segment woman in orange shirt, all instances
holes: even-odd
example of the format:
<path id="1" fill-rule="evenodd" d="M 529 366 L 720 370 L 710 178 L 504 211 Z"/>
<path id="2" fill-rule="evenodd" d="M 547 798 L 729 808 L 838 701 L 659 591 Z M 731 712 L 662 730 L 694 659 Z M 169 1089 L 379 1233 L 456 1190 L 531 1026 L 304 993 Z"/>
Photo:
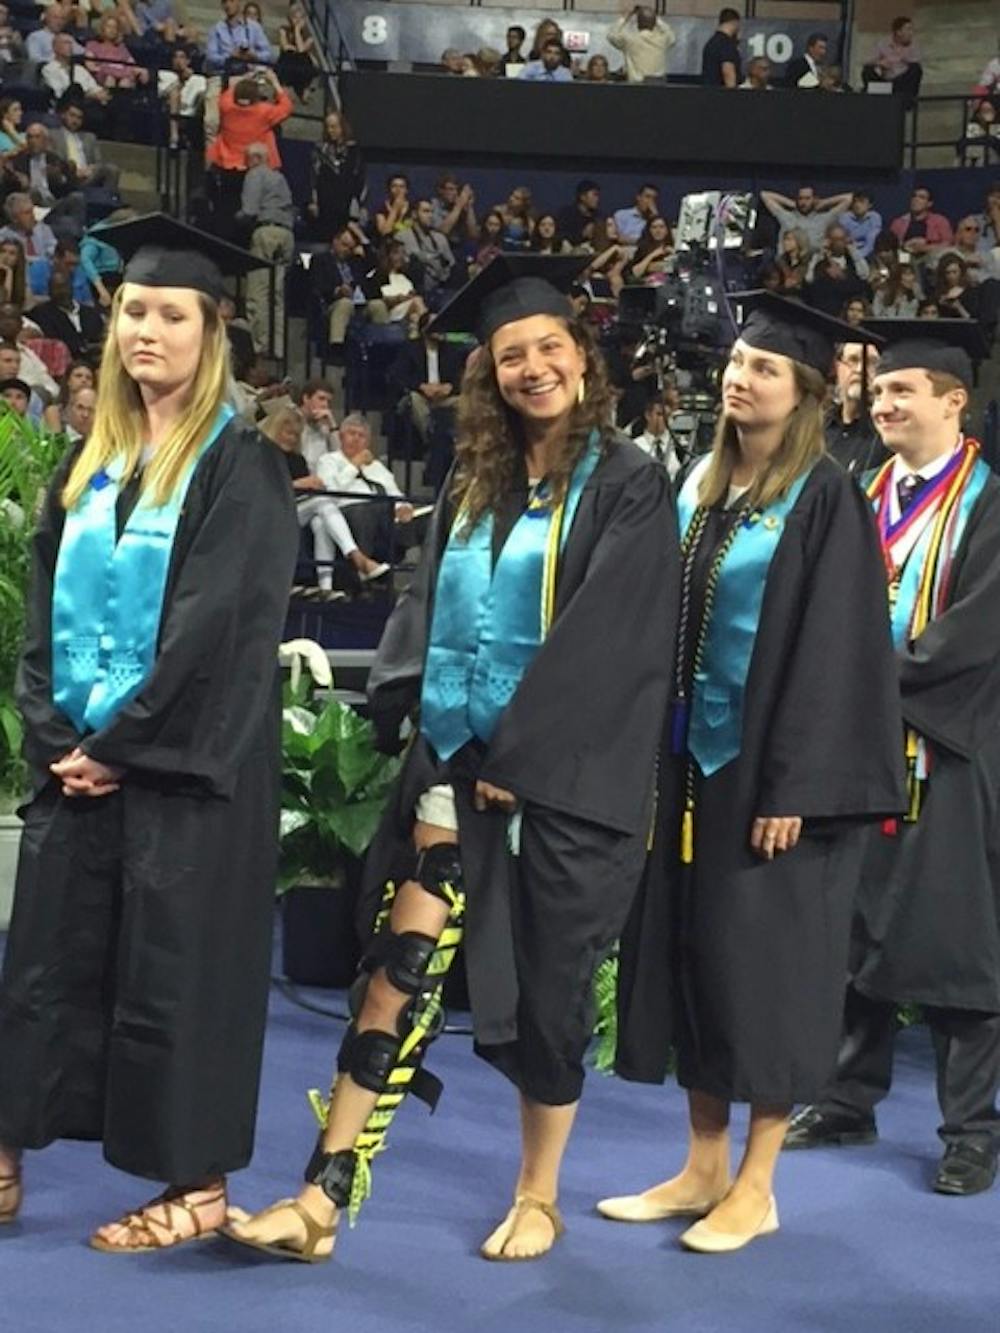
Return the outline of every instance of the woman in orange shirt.
<path id="1" fill-rule="evenodd" d="M 281 159 L 273 129 L 291 114 L 294 106 L 272 69 L 258 71 L 253 77 L 241 77 L 230 83 L 219 98 L 219 133 L 205 153 L 207 160 L 214 169 L 216 216 L 220 232 L 232 232 L 234 216 L 238 209 L 246 163 L 246 148 L 255 142 L 267 145 L 269 166 L 281 168 Z M 270 84 L 277 93 L 273 102 L 265 93 L 263 84 Z"/>

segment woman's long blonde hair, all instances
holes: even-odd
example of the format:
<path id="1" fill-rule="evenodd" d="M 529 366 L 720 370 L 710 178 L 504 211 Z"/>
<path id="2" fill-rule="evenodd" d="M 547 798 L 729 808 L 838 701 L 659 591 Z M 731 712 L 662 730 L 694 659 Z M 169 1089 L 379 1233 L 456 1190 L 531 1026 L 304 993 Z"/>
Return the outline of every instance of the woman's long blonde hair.
<path id="1" fill-rule="evenodd" d="M 127 373 L 119 351 L 116 329 L 123 298 L 124 285 L 119 287 L 112 301 L 108 332 L 101 361 L 94 425 L 90 435 L 70 473 L 61 498 L 65 509 L 71 509 L 79 500 L 93 477 L 117 458 L 124 458 L 123 482 L 132 476 L 139 466 L 146 434 L 146 418 L 138 383 Z M 230 376 L 228 340 L 216 303 L 200 292 L 198 297 L 204 321 L 201 355 L 184 412 L 155 452 L 142 477 L 142 492 L 152 492 L 156 505 L 167 503 L 196 451 L 202 445 L 228 395 Z"/>
<path id="2" fill-rule="evenodd" d="M 827 389 L 825 377 L 815 369 L 793 360 L 791 364 L 799 401 L 788 417 L 780 445 L 765 470 L 758 474 L 745 498 L 751 509 L 762 509 L 780 499 L 799 477 L 825 453 L 823 410 Z M 699 484 L 698 503 L 707 508 L 725 503 L 730 487 L 733 470 L 740 456 L 738 436 L 735 423 L 723 412 L 717 422 L 710 462 Z"/>

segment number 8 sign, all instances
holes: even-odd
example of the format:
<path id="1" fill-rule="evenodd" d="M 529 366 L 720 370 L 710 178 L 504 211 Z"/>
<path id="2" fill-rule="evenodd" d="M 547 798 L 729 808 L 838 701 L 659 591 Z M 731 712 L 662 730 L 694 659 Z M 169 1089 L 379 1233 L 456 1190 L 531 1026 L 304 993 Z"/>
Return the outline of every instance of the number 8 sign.
<path id="1" fill-rule="evenodd" d="M 363 19 L 361 29 L 362 40 L 368 45 L 377 46 L 384 45 L 388 38 L 389 28 L 387 20 L 383 15 L 375 14 L 368 14 Z"/>

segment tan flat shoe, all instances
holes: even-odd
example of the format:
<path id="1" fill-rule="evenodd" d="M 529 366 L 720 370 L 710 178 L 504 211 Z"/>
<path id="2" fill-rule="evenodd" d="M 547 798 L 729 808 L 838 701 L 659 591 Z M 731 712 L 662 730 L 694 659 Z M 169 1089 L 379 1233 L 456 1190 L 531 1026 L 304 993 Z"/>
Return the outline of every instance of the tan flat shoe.
<path id="1" fill-rule="evenodd" d="M 647 1199 L 641 1194 L 607 1198 L 596 1203 L 596 1210 L 607 1219 L 621 1222 L 640 1223 L 656 1222 L 674 1217 L 704 1217 L 720 1202 L 721 1198 L 681 1205 L 661 1205 Z"/>
<path id="2" fill-rule="evenodd" d="M 704 1253 L 725 1253 L 737 1251 L 743 1248 L 756 1238 L 775 1233 L 779 1230 L 779 1222 L 775 1199 L 772 1195 L 767 1209 L 758 1227 L 749 1233 L 738 1234 L 721 1232 L 714 1229 L 704 1220 L 698 1222 L 680 1236 L 680 1243 L 689 1250 Z"/>
<path id="3" fill-rule="evenodd" d="M 480 1249 L 481 1257 L 492 1262 L 525 1262 L 540 1258 L 549 1251 L 565 1232 L 565 1226 L 558 1208 L 554 1205 L 527 1195 L 518 1195 L 515 1199 L 514 1204 L 498 1231 L 503 1230 L 504 1234 L 500 1240 L 498 1250 L 492 1251 L 487 1249 L 487 1241 Z M 506 1249 L 521 1219 L 532 1210 L 542 1213 L 552 1225 L 554 1234 L 552 1244 L 540 1251 L 529 1255 L 507 1254 Z"/>
<path id="4" fill-rule="evenodd" d="M 203 1225 L 198 1210 L 225 1201 L 225 1188 L 195 1203 L 187 1194 L 164 1194 L 121 1218 L 118 1224 L 124 1229 L 124 1236 L 118 1241 L 112 1241 L 97 1233 L 90 1236 L 89 1243 L 92 1248 L 106 1254 L 137 1254 L 173 1248 L 209 1239 L 215 1234 L 217 1227 Z M 190 1193 L 208 1193 L 208 1191 L 191 1191 Z M 161 1216 L 156 1216 L 155 1210 L 160 1210 Z M 189 1220 L 191 1229 L 187 1229 Z"/>
<path id="5" fill-rule="evenodd" d="M 235 1210 L 231 1211 L 230 1221 L 220 1228 L 218 1234 L 233 1242 L 280 1259 L 313 1264 L 327 1262 L 332 1256 L 336 1240 L 337 1224 L 325 1226 L 317 1221 L 297 1199 L 289 1198 L 276 1203 L 256 1216 L 263 1217 L 286 1208 L 295 1211 L 306 1232 L 304 1242 L 299 1246 L 289 1239 L 266 1242 L 258 1241 L 237 1231 L 234 1225 L 240 1225 L 241 1220 L 233 1216 Z M 332 1237 L 334 1244 L 328 1253 L 317 1254 L 317 1247 L 323 1241 Z"/>

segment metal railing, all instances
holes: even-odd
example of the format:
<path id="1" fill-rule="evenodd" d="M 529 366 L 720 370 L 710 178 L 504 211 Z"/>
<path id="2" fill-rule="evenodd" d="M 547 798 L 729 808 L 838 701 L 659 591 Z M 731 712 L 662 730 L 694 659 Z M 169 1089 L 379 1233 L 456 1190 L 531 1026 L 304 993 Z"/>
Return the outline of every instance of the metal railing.
<path id="1" fill-rule="evenodd" d="M 951 165 L 965 167 L 980 164 L 969 161 L 970 153 L 974 153 L 978 140 L 966 140 L 966 129 L 971 119 L 974 106 L 982 99 L 982 94 L 935 94 L 918 97 L 907 109 L 904 133 L 904 166 L 914 169 L 919 166 L 918 156 L 923 149 L 952 148 L 955 159 Z M 926 123 L 926 114 L 931 107 L 950 107 L 954 109 L 954 131 L 946 138 L 921 138 L 921 122 Z M 1000 143 L 994 140 L 995 159 L 992 164 L 995 169 L 1000 169 Z"/>

